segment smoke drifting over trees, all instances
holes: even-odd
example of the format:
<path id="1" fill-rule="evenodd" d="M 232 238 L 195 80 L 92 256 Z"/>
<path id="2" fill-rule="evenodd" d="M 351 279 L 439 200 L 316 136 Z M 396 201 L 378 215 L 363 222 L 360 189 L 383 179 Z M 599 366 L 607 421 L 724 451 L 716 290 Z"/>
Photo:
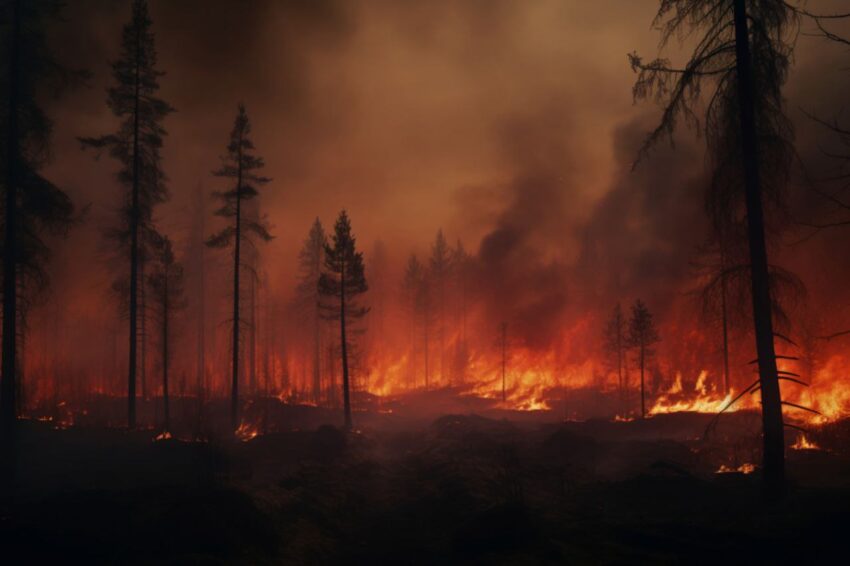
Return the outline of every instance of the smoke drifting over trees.
<path id="1" fill-rule="evenodd" d="M 156 39 L 161 97 L 181 110 L 168 116 L 169 142 L 161 148 L 161 161 L 174 197 L 152 214 L 158 231 L 170 235 L 187 279 L 188 311 L 200 337 L 177 336 L 194 344 L 177 347 L 174 372 L 188 371 L 211 398 L 231 393 L 232 335 L 220 322 L 232 321 L 232 257 L 198 253 L 197 226 L 184 213 L 199 209 L 195 190 L 219 155 L 235 100 L 245 100 L 254 120 L 254 141 L 262 150 L 274 187 L 261 196 L 259 208 L 278 228 L 251 268 L 267 275 L 245 289 L 244 312 L 258 330 L 241 346 L 251 398 L 261 388 L 259 375 L 268 375 L 275 395 L 323 404 L 340 403 L 337 334 L 315 315 L 316 295 L 302 240 L 316 220 L 328 227 L 343 206 L 353 215 L 366 266 L 380 265 L 380 276 L 364 299 L 374 309 L 366 319 L 351 378 L 355 391 L 381 393 L 412 388 L 457 386 L 498 374 L 500 324 L 508 324 L 514 363 L 558 376 L 556 386 L 618 383 L 605 363 L 602 331 L 613 304 L 645 299 L 663 336 L 671 329 L 693 335 L 692 348 L 667 339 L 659 345 L 653 387 L 662 387 L 679 372 L 693 377 L 706 368 L 719 386 L 723 380 L 722 333 L 705 322 L 692 292 L 697 282 L 692 265 L 714 228 L 704 212 L 704 189 L 712 182 L 701 139 L 679 131 L 675 149 L 660 143 L 651 159 L 632 171 L 635 155 L 657 118 L 654 107 L 633 105 L 626 52 L 656 53 L 657 35 L 633 23 L 650 19 L 643 7 L 612 1 L 593 6 L 552 1 L 526 4 L 437 2 L 405 8 L 392 3 L 254 2 L 240 8 L 224 1 L 200 23 L 194 16 L 203 4 L 154 2 L 149 7 Z M 107 225 L 122 204 L 118 191 L 104 193 L 96 188 L 115 185 L 110 167 L 81 165 L 76 136 L 117 128 L 116 121 L 97 94 L 112 84 L 108 63 L 121 57 L 117 32 L 129 16 L 125 5 L 92 0 L 77 3 L 62 22 L 51 23 L 51 40 L 63 45 L 62 58 L 91 70 L 90 86 L 46 107 L 57 123 L 54 156 L 44 173 L 63 182 L 75 202 L 92 202 L 91 220 L 59 245 L 50 274 L 64 282 L 33 318 L 33 341 L 57 332 L 64 336 L 53 349 L 74 352 L 70 364 L 82 372 L 97 368 L 98 382 L 111 392 L 118 385 L 110 366 L 128 355 L 119 343 L 107 361 L 90 344 L 77 344 L 72 328 L 88 327 L 112 340 L 114 301 L 104 292 L 113 276 L 95 224 Z M 834 77 L 829 89 L 812 89 L 812 76 L 840 66 L 841 54 L 823 40 L 800 38 L 786 92 L 790 104 L 831 116 L 842 104 L 833 94 L 847 77 Z M 844 234 L 832 231 L 793 248 L 780 243 L 775 262 L 801 277 L 811 298 L 788 306 L 797 315 L 821 319 L 823 296 L 842 297 L 845 291 L 832 280 L 811 276 L 829 262 L 825 254 Z M 801 158 L 817 160 L 818 124 L 792 113 Z M 828 203 L 792 182 L 788 208 L 814 218 Z M 71 387 L 49 382 L 49 353 L 32 358 L 32 394 Z M 733 369 L 751 359 L 751 350 L 735 347 L 747 329 L 731 323 L 729 364 Z M 839 331 L 850 314 L 838 307 L 828 327 Z M 418 257 L 421 274 L 406 274 L 411 253 Z M 670 44 L 670 59 L 684 59 L 686 47 Z M 80 255 L 95 258 L 85 269 L 71 258 Z M 436 232 L 443 234 L 438 257 L 434 254 Z M 731 370 L 732 387 L 743 377 Z M 272 311 L 277 321 L 263 324 Z"/>

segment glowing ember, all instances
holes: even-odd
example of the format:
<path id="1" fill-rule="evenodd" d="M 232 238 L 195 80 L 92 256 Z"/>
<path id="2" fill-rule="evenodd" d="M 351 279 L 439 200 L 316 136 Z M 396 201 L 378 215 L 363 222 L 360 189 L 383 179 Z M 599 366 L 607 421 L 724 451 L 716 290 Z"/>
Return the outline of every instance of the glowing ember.
<path id="1" fill-rule="evenodd" d="M 252 440 L 259 435 L 258 427 L 254 424 L 247 423 L 243 420 L 240 425 L 234 433 L 237 438 L 244 442 Z"/>
<path id="2" fill-rule="evenodd" d="M 714 472 L 717 474 L 732 473 L 736 473 L 749 474 L 755 471 L 755 465 L 751 463 L 745 463 L 735 468 L 726 465 L 722 465 Z"/>
<path id="3" fill-rule="evenodd" d="M 805 434 L 800 434 L 797 439 L 795 443 L 791 447 L 792 449 L 797 450 L 821 450 L 821 447 L 813 441 L 809 440 Z"/>
<path id="4" fill-rule="evenodd" d="M 170 432 L 166 431 L 157 435 L 154 439 L 154 441 L 160 441 L 172 439 L 172 436 Z"/>

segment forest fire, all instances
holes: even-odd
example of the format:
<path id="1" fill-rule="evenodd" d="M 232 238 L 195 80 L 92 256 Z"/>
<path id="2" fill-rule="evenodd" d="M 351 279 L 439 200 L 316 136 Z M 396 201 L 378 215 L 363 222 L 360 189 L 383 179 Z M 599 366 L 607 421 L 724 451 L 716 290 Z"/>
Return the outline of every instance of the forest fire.
<path id="1" fill-rule="evenodd" d="M 845 120 L 850 16 L 837 0 L 660 0 L 656 2 L 472 1 L 202 0 L 0 0 L 0 557 L 38 563 L 214 564 L 554 563 L 808 563 L 810 548 L 844 551 L 837 511 L 850 505 L 850 267 L 845 253 L 850 232 L 850 127 Z"/>

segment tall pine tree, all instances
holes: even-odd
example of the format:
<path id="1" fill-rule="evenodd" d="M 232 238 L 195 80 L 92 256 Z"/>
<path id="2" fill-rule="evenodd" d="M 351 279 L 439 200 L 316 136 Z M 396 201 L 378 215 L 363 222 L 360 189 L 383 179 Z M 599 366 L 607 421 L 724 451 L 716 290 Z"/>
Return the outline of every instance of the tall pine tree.
<path id="1" fill-rule="evenodd" d="M 8 0 L 0 5 L 0 130 L 0 190 L 0 247 L 3 297 L 2 362 L 0 369 L 0 436 L 11 442 L 14 436 L 16 413 L 19 403 L 16 395 L 22 384 L 16 382 L 16 375 L 22 366 L 19 351 L 28 307 L 47 286 L 48 280 L 44 267 L 51 253 L 43 237 L 51 233 L 63 233 L 72 225 L 74 208 L 70 199 L 62 190 L 39 173 L 49 156 L 51 121 L 38 103 L 40 90 L 50 88 L 54 94 L 82 75 L 62 68 L 53 57 L 44 34 L 45 25 L 59 16 L 62 3 L 55 0 Z M 12 457 L 3 459 L 11 464 Z"/>
<path id="2" fill-rule="evenodd" d="M 316 218 L 303 245 L 298 257 L 298 276 L 299 280 L 296 292 L 297 307 L 301 317 L 310 330 L 310 336 L 312 355 L 312 375 L 311 394 L 315 403 L 319 403 L 321 396 L 321 319 L 319 309 L 318 285 L 321 274 L 327 237 L 320 220 Z"/>
<path id="3" fill-rule="evenodd" d="M 784 428 L 774 337 L 773 305 L 767 238 L 771 227 L 769 212 L 780 210 L 789 168 L 794 156 L 792 127 L 784 112 L 782 89 L 787 77 L 793 50 L 798 18 L 793 6 L 781 1 L 709 0 L 661 0 L 654 22 L 662 34 L 662 46 L 674 37 L 695 36 L 694 49 L 687 64 L 674 68 L 666 58 L 645 62 L 636 54 L 630 54 L 631 66 L 639 74 L 633 90 L 636 98 L 653 98 L 662 101 L 664 108 L 661 122 L 646 140 L 642 153 L 663 138 L 672 136 L 681 117 L 705 132 L 712 169 L 711 185 L 706 197 L 707 207 L 715 226 L 743 226 L 744 246 L 748 254 L 748 269 L 759 378 L 750 388 L 758 387 L 761 393 L 765 480 L 767 488 L 774 494 L 780 493 L 784 482 Z"/>
<path id="4" fill-rule="evenodd" d="M 121 165 L 117 177 L 124 189 L 122 205 L 118 225 L 107 231 L 107 237 L 121 255 L 129 261 L 129 280 L 125 287 L 129 318 L 128 423 L 129 428 L 136 427 L 136 382 L 138 363 L 137 355 L 139 322 L 138 302 L 140 286 L 144 284 L 140 272 L 141 263 L 150 255 L 151 246 L 159 239 L 153 226 L 153 208 L 167 199 L 166 179 L 161 166 L 161 150 L 166 132 L 162 125 L 164 118 L 173 111 L 172 107 L 157 96 L 160 78 L 164 73 L 156 69 L 157 57 L 147 0 L 133 0 L 131 21 L 123 27 L 120 56 L 112 65 L 114 84 L 108 89 L 107 104 L 113 114 L 122 121 L 116 133 L 92 138 L 81 138 L 84 147 L 107 150 Z"/>
<path id="5" fill-rule="evenodd" d="M 244 242 L 252 246 L 254 237 L 266 243 L 272 239 L 267 222 L 260 215 L 248 220 L 243 215 L 245 203 L 258 197 L 258 188 L 270 182 L 269 178 L 259 175 L 258 171 L 264 167 L 264 159 L 253 154 L 255 147 L 250 138 L 251 125 L 244 105 L 240 103 L 222 166 L 212 174 L 234 181 L 232 188 L 213 193 L 223 204 L 215 213 L 230 223 L 207 240 L 207 245 L 214 248 L 233 247 L 232 330 L 232 347 L 231 414 L 232 426 L 235 431 L 239 425 L 239 376 L 240 326 L 243 322 L 240 313 L 240 276 L 243 269 L 242 246 Z M 256 277 L 256 273 L 250 272 L 251 277 Z"/>
<path id="6" fill-rule="evenodd" d="M 351 324 L 365 315 L 369 309 L 358 303 L 357 297 L 368 290 L 365 274 L 362 252 L 356 252 L 355 239 L 351 232 L 351 223 L 344 209 L 335 223 L 332 244 L 326 244 L 325 249 L 324 269 L 320 277 L 318 288 L 322 301 L 322 305 L 327 317 L 339 320 L 340 336 L 340 347 L 343 382 L 343 394 L 345 426 L 348 431 L 352 429 L 350 393 L 350 382 L 349 359 Z"/>
<path id="7" fill-rule="evenodd" d="M 632 307 L 632 313 L 628 329 L 628 345 L 637 350 L 637 359 L 640 376 L 641 417 L 646 418 L 646 398 L 645 371 L 647 362 L 654 355 L 653 345 L 661 340 L 654 324 L 652 315 L 646 306 L 641 300 L 637 300 Z"/>

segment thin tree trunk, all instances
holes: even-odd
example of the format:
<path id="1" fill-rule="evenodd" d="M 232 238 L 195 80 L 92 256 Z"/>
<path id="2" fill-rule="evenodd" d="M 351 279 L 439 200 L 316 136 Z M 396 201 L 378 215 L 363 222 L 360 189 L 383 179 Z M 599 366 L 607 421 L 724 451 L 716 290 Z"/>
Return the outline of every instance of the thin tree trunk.
<path id="1" fill-rule="evenodd" d="M 321 351 L 320 328 L 320 323 L 318 309 L 316 309 L 313 318 L 313 344 L 314 348 L 313 373 L 313 400 L 318 406 L 321 399 Z"/>
<path id="2" fill-rule="evenodd" d="M 231 418 L 233 431 L 239 428 L 238 388 L 239 362 L 239 330 L 240 322 L 239 295 L 240 273 L 241 227 L 241 203 L 242 161 L 242 136 L 240 132 L 239 147 L 236 198 L 236 221 L 234 251 L 233 307 L 232 358 Z"/>
<path id="3" fill-rule="evenodd" d="M 646 417 L 645 399 L 645 381 L 644 377 L 645 355 L 645 348 L 642 343 L 640 346 L 639 360 L 640 366 L 640 385 L 641 407 L 641 417 L 644 418 Z"/>
<path id="4" fill-rule="evenodd" d="M 501 364 L 502 398 L 503 403 L 506 402 L 506 337 L 507 325 L 503 322 L 501 326 L 501 345 L 502 355 Z"/>
<path id="5" fill-rule="evenodd" d="M 343 259 L 341 267 L 340 282 L 340 302 L 341 300 L 340 313 L 341 350 L 343 377 L 343 394 L 345 425 L 346 430 L 351 431 L 352 425 L 349 384 L 349 371 L 347 353 L 346 321 L 345 318 L 345 271 L 346 267 Z"/>
<path id="6" fill-rule="evenodd" d="M 761 193 L 751 65 L 745 0 L 735 0 L 734 7 L 739 106 L 742 135 L 748 233 L 750 253 L 753 309 L 761 395 L 764 448 L 763 462 L 765 486 L 771 495 L 779 495 L 784 488 L 784 429 L 772 324 L 771 301 Z"/>
<path id="7" fill-rule="evenodd" d="M 254 254 L 250 254 L 251 270 L 249 304 L 250 311 L 249 358 L 249 389 L 253 398 L 256 398 L 257 392 L 256 357 L 257 359 L 256 348 L 257 322 L 257 288 L 256 263 Z"/>
<path id="8" fill-rule="evenodd" d="M 618 380 L 620 396 L 620 402 L 621 409 L 622 411 L 625 403 L 626 392 L 625 383 L 623 377 L 623 365 L 622 356 L 623 352 L 622 339 L 622 316 L 617 316 L 617 346 Z"/>
<path id="9" fill-rule="evenodd" d="M 198 282 L 199 286 L 198 291 L 198 315 L 197 320 L 198 324 L 197 349 L 197 415 L 196 434 L 200 435 L 203 424 L 204 384 L 206 368 L 205 357 L 205 265 L 204 257 L 205 246 L 201 245 L 198 254 L 199 267 Z M 203 213 L 201 213 L 201 219 L 200 234 L 204 233 Z"/>
<path id="10" fill-rule="evenodd" d="M 133 133 L 132 200 L 130 218 L 131 243 L 130 300 L 129 308 L 130 312 L 129 363 L 128 390 L 128 427 L 132 429 L 136 428 L 136 380 L 137 358 L 137 315 L 139 252 L 139 208 L 140 204 L 139 191 L 139 173 L 140 166 L 139 147 L 140 63 L 141 46 L 140 29 L 136 30 Z"/>
<path id="11" fill-rule="evenodd" d="M 167 267 L 164 276 L 163 326 L 162 328 L 163 354 L 163 358 L 162 362 L 163 366 L 163 394 L 165 431 L 169 433 L 170 429 L 169 383 L 168 379 L 169 359 L 169 320 L 168 279 L 169 275 Z"/>
<path id="12" fill-rule="evenodd" d="M 722 321 L 723 357 L 723 376 L 724 394 L 728 394 L 730 390 L 729 353 L 728 328 L 727 297 L 727 287 L 725 269 L 725 252 L 723 249 L 723 244 L 721 244 L 721 299 Z"/>
<path id="13" fill-rule="evenodd" d="M 18 115 L 20 71 L 19 52 L 21 37 L 21 0 L 14 0 L 11 4 L 11 20 L 9 74 L 9 111 L 7 131 L 7 181 L 5 200 L 5 252 L 3 256 L 3 326 L 2 359 L 2 384 L 0 384 L 0 419 L 2 419 L 3 436 L 8 443 L 3 452 L 4 458 L 9 457 L 9 473 L 14 474 L 16 414 L 15 416 L 15 386 L 17 319 L 17 206 L 19 149 Z"/>
<path id="14" fill-rule="evenodd" d="M 145 258 L 143 252 L 139 259 L 139 266 L 138 279 L 140 284 L 138 289 L 139 299 L 139 313 L 140 333 L 139 340 L 140 344 L 139 361 L 139 374 L 141 389 L 141 397 L 143 401 L 143 409 L 148 396 L 146 373 L 147 347 L 146 302 L 145 269 Z"/>

